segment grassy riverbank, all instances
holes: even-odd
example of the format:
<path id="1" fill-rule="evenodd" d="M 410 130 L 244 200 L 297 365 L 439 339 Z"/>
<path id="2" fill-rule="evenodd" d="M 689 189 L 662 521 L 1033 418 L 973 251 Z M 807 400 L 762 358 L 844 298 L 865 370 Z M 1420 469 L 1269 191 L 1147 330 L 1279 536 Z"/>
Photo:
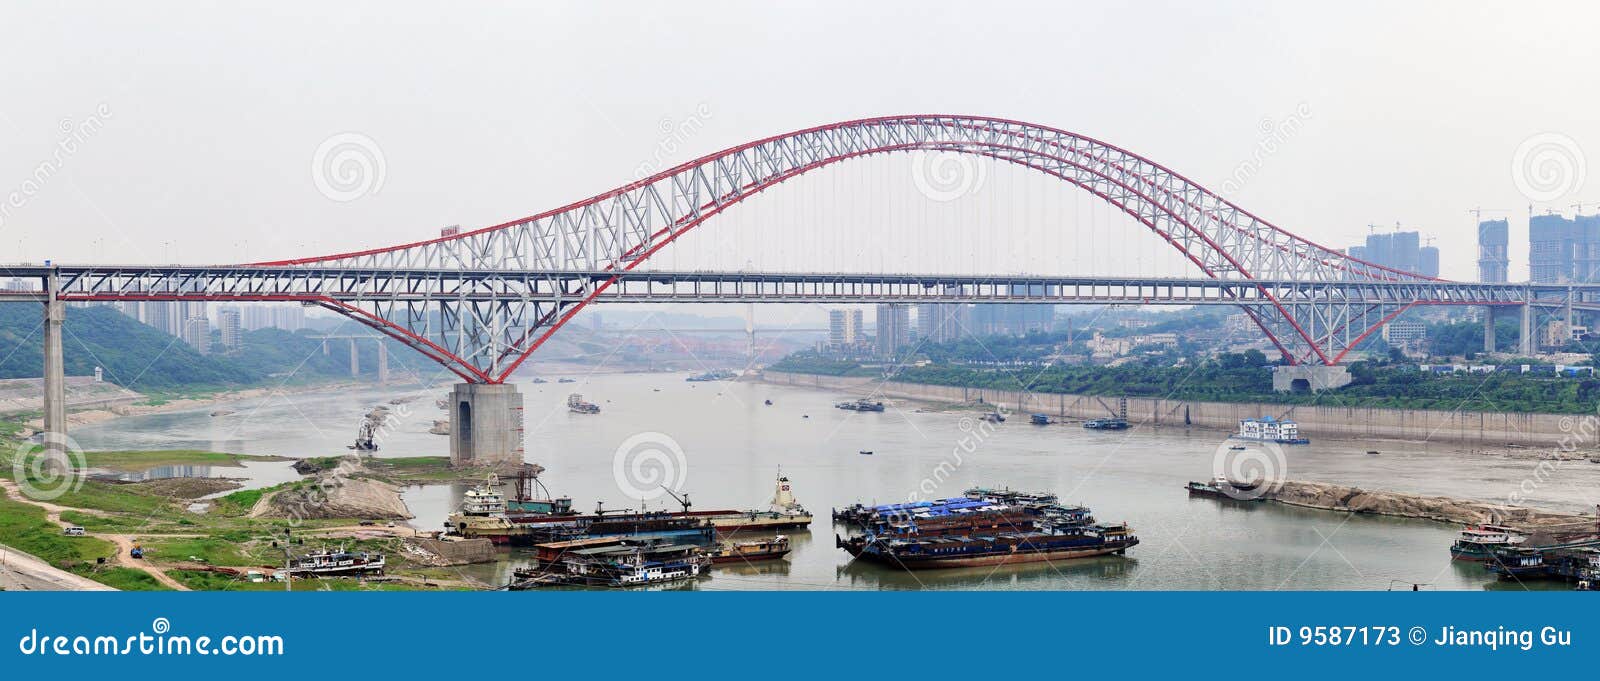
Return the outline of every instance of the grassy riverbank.
<path id="1" fill-rule="evenodd" d="M 127 484 L 78 476 L 66 484 L 37 477 L 31 467 L 12 468 L 19 442 L 5 435 L 16 430 L 0 429 L 0 478 L 15 484 L 10 493 L 0 493 L 0 543 L 30 554 L 54 566 L 121 590 L 151 590 L 167 588 L 281 590 L 281 583 L 255 584 L 228 572 L 282 565 L 285 531 L 289 532 L 292 553 L 301 554 L 323 547 L 384 553 L 389 580 L 375 582 L 336 578 L 307 581 L 296 589 L 351 590 L 439 588 L 439 579 L 430 566 L 417 562 L 403 544 L 411 529 L 360 525 L 365 518 L 250 517 L 251 510 L 266 496 L 285 490 L 313 491 L 316 483 L 311 477 L 266 489 L 240 490 L 215 498 L 206 512 L 190 510 L 195 500 L 238 484 L 214 479 L 169 479 Z M 239 466 L 244 461 L 287 460 L 283 457 L 240 455 L 197 450 L 88 452 L 84 455 L 87 468 L 134 471 L 163 466 Z M 435 482 L 460 478 L 443 456 L 367 461 L 349 474 L 400 482 Z M 69 537 L 62 533 L 63 525 L 84 526 L 89 536 Z M 27 499 L 20 490 L 52 489 L 51 498 Z M 130 559 L 119 547 L 141 546 L 144 559 Z M 332 470 L 340 462 L 334 457 L 318 461 Z M 470 588 L 471 584 L 445 582 L 447 588 Z"/>

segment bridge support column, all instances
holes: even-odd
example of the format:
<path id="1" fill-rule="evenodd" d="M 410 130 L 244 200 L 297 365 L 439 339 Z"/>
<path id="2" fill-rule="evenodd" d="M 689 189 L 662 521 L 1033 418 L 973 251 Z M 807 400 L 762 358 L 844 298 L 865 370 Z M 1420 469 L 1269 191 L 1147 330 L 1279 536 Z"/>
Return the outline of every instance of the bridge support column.
<path id="1" fill-rule="evenodd" d="M 55 298 L 58 285 L 56 275 L 52 273 L 46 280 L 48 297 L 44 307 L 44 354 L 43 373 L 44 441 L 47 460 L 68 465 L 66 446 L 66 404 L 62 326 L 64 322 L 66 309 L 64 302 Z"/>
<path id="2" fill-rule="evenodd" d="M 359 362 L 357 341 L 353 338 L 349 340 L 349 356 L 350 374 L 353 379 L 359 376 Z"/>
<path id="3" fill-rule="evenodd" d="M 1535 345 L 1533 336 L 1534 330 L 1534 309 L 1532 305 L 1523 305 L 1522 310 L 1519 344 L 1519 353 L 1525 356 L 1532 356 L 1535 352 Z"/>
<path id="4" fill-rule="evenodd" d="M 376 342 L 377 346 L 377 378 L 380 383 L 384 383 L 388 381 L 389 377 L 387 351 L 386 345 L 381 339 Z"/>
<path id="5" fill-rule="evenodd" d="M 1353 380 L 1346 366 L 1294 365 L 1275 367 L 1273 373 L 1273 389 L 1277 392 L 1317 392 L 1336 389 L 1348 384 Z"/>
<path id="6" fill-rule="evenodd" d="M 524 463 L 523 397 L 516 386 L 509 384 L 480 384 L 463 383 L 455 385 L 450 398 L 451 429 L 450 434 L 450 454 L 452 467 L 483 467 L 501 469 L 518 467 Z"/>
<path id="7" fill-rule="evenodd" d="M 1496 352 L 1496 340 L 1494 312 L 1496 308 L 1493 306 L 1484 307 L 1484 333 L 1483 352 L 1490 353 Z"/>

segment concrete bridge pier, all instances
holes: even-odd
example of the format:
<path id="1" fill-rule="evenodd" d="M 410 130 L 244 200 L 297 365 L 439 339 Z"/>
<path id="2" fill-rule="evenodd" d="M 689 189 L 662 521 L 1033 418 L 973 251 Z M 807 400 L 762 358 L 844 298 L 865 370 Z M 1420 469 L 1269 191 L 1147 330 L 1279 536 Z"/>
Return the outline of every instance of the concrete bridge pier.
<path id="1" fill-rule="evenodd" d="M 66 309 L 64 302 L 56 298 L 58 284 L 56 274 L 52 271 L 46 282 L 48 294 L 44 307 L 44 406 L 45 453 L 48 459 L 66 465 L 68 462 L 65 441 L 67 425 L 62 326 L 64 322 Z"/>
<path id="2" fill-rule="evenodd" d="M 1522 306 L 1522 311 L 1519 344 L 1519 353 L 1525 356 L 1532 356 L 1535 350 L 1534 337 L 1534 308 L 1532 304 Z"/>
<path id="3" fill-rule="evenodd" d="M 1495 306 L 1488 306 L 1484 308 L 1483 320 L 1484 322 L 1484 333 L 1483 352 L 1490 353 L 1496 352 L 1496 340 L 1494 312 Z"/>
<path id="4" fill-rule="evenodd" d="M 520 466 L 524 461 L 524 428 L 523 399 L 516 385 L 460 383 L 454 386 L 450 398 L 450 454 L 452 467 L 468 467 L 510 468 Z"/>
<path id="5" fill-rule="evenodd" d="M 1309 365 L 1276 366 L 1273 371 L 1273 389 L 1277 392 L 1317 392 L 1336 389 L 1349 384 L 1353 379 L 1347 367 L 1341 365 L 1329 366 Z"/>

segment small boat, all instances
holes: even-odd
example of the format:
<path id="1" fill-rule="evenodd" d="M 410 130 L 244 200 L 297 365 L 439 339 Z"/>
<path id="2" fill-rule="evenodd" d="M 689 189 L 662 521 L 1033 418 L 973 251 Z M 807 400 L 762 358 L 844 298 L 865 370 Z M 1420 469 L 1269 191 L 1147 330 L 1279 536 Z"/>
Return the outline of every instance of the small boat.
<path id="1" fill-rule="evenodd" d="M 1036 414 L 1038 413 L 1030 415 L 1030 422 L 1034 425 L 1049 425 L 1050 422 L 1048 414 Z"/>
<path id="2" fill-rule="evenodd" d="M 834 406 L 839 409 L 852 411 L 875 412 L 881 412 L 885 411 L 885 407 L 884 403 L 880 401 L 876 402 L 863 399 L 858 400 L 838 403 Z"/>
<path id="3" fill-rule="evenodd" d="M 996 411 L 987 413 L 980 417 L 983 421 L 994 423 L 1003 423 L 1006 419 L 1002 413 Z"/>
<path id="4" fill-rule="evenodd" d="M 1369 450 L 1365 453 L 1368 455 L 1374 455 L 1372 456 L 1380 455 L 1380 452 L 1377 450 Z"/>
<path id="5" fill-rule="evenodd" d="M 871 450 L 860 450 L 859 453 L 861 455 L 872 455 L 875 453 Z"/>
<path id="6" fill-rule="evenodd" d="M 1129 424 L 1126 419 L 1118 418 L 1102 418 L 1100 419 L 1093 419 L 1086 421 L 1082 424 L 1085 429 L 1104 430 L 1124 430 L 1129 428 Z"/>
<path id="7" fill-rule="evenodd" d="M 576 379 L 568 378 L 563 377 L 563 378 L 558 379 L 558 383 L 564 384 L 577 382 Z"/>
<path id="8" fill-rule="evenodd" d="M 567 403 L 570 412 L 582 414 L 599 414 L 600 408 L 597 404 L 586 402 L 581 394 L 575 393 L 569 395 Z"/>
<path id="9" fill-rule="evenodd" d="M 1246 447 L 1241 445 L 1234 445 L 1229 447 L 1229 450 L 1234 451 L 1242 451 L 1246 449 Z"/>
<path id="10" fill-rule="evenodd" d="M 548 382 L 546 379 L 536 377 L 530 381 L 534 384 L 544 384 Z"/>
<path id="11" fill-rule="evenodd" d="M 772 406 L 773 402 L 769 399 L 763 401 L 766 406 Z"/>
<path id="12" fill-rule="evenodd" d="M 809 415 L 802 415 L 802 418 L 805 419 L 809 419 Z"/>
<path id="13" fill-rule="evenodd" d="M 705 552 L 713 564 L 741 562 L 752 562 L 783 559 L 791 551 L 790 540 L 786 535 L 778 535 L 772 539 L 738 542 L 724 542 Z"/>

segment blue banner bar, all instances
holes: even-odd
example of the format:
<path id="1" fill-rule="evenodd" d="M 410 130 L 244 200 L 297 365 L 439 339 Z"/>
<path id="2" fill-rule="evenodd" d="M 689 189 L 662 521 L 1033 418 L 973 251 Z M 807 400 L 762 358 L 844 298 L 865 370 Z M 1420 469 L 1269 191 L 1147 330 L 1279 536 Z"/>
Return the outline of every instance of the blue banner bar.
<path id="1" fill-rule="evenodd" d="M 74 678 L 81 674 L 216 674 L 228 679 L 340 676 L 561 678 L 814 679 L 871 674 L 897 679 L 968 677 L 1068 678 L 1091 673 L 1174 673 L 1203 678 L 1251 675 L 1346 679 L 1363 668 L 1393 679 L 1414 673 L 1418 679 L 1502 672 L 1543 675 L 1568 669 L 1590 675 L 1600 629 L 1585 593 L 1383 593 L 1047 592 L 739 593 L 529 593 L 61 594 L 8 593 L 0 596 L 0 668 L 14 679 Z"/>

